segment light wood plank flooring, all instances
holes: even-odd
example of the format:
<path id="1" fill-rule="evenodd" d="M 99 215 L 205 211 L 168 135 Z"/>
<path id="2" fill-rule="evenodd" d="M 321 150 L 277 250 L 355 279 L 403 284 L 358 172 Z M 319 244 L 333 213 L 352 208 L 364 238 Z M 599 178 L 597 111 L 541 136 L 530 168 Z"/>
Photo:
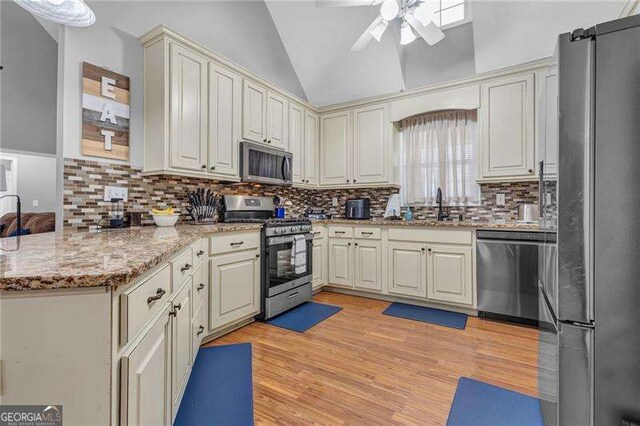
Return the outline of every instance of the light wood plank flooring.
<path id="1" fill-rule="evenodd" d="M 253 350 L 254 410 L 256 424 L 347 424 L 351 425 L 398 424 L 445 425 L 459 377 L 465 376 L 531 395 L 537 396 L 537 333 L 535 329 L 516 326 L 470 317 L 464 331 L 382 315 L 389 302 L 326 292 L 315 295 L 314 301 L 342 306 L 342 311 L 304 333 L 297 333 L 260 323 L 254 323 L 212 342 L 209 346 L 246 342 L 251 342 Z"/>

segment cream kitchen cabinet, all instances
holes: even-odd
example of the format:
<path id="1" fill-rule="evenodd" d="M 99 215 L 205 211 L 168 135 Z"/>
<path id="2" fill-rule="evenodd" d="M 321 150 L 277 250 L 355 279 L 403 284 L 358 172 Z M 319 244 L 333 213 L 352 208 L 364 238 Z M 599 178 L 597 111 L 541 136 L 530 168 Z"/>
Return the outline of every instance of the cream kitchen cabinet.
<path id="1" fill-rule="evenodd" d="M 241 76 L 217 64 L 209 62 L 209 81 L 208 148 L 208 171 L 213 174 L 222 176 L 239 177 L 239 166 L 238 143 L 241 137 L 242 127 L 242 80 Z"/>
<path id="2" fill-rule="evenodd" d="M 427 299 L 440 302 L 448 302 L 469 305 L 473 302 L 473 261 L 472 248 L 449 245 L 435 244 L 427 244 L 427 286 L 428 290 Z"/>
<path id="3" fill-rule="evenodd" d="M 259 250 L 252 249 L 213 256 L 210 260 L 210 316 L 209 329 L 214 332 L 236 321 L 259 313 L 260 307 L 260 265 Z"/>
<path id="4" fill-rule="evenodd" d="M 479 181 L 497 181 L 530 180 L 536 179 L 535 160 L 534 117 L 535 102 L 534 89 L 534 73 L 519 74 L 483 82 L 481 86 L 480 135 L 480 153 Z"/>
<path id="5" fill-rule="evenodd" d="M 559 126 L 558 95 L 558 75 L 557 62 L 554 61 L 548 68 L 536 75 L 540 80 L 539 114 L 538 133 L 538 157 L 539 161 L 544 160 L 544 175 L 548 178 L 553 178 L 557 175 Z"/>
<path id="6" fill-rule="evenodd" d="M 271 91 L 259 84 L 245 78 L 243 93 L 243 138 L 252 141 L 282 149 L 288 149 L 288 120 L 289 112 L 288 102 L 286 98 L 276 93 Z"/>
<path id="7" fill-rule="evenodd" d="M 319 116 L 315 113 L 305 109 L 304 130 L 304 163 L 303 178 L 306 185 L 316 186 L 318 183 L 318 164 L 319 142 Z"/>
<path id="8" fill-rule="evenodd" d="M 328 244 L 328 253 L 329 257 L 328 261 L 329 267 L 329 274 L 328 278 L 331 285 L 336 285 L 348 287 L 353 287 L 352 272 L 353 257 L 352 242 L 350 239 L 336 238 L 330 238 Z"/>
<path id="9" fill-rule="evenodd" d="M 169 313 L 171 317 L 171 346 L 172 354 L 171 358 L 172 372 L 171 382 L 172 408 L 172 417 L 175 419 L 192 367 L 192 334 L 191 329 L 192 317 L 191 313 L 192 291 L 192 284 L 191 278 L 176 295 Z"/>
<path id="10" fill-rule="evenodd" d="M 388 289 L 389 293 L 405 296 L 423 298 L 427 298 L 427 271 L 426 248 L 424 243 L 388 241 Z"/>
<path id="11" fill-rule="evenodd" d="M 347 185 L 351 183 L 352 175 L 352 114 L 350 110 L 332 113 L 320 116 L 321 128 L 320 157 L 320 185 Z"/>
<path id="12" fill-rule="evenodd" d="M 382 291 L 382 249 L 380 241 L 373 241 L 358 239 L 354 241 L 354 288 L 371 291 Z"/>
<path id="13" fill-rule="evenodd" d="M 324 285 L 328 282 L 328 244 L 326 236 L 326 228 L 314 226 L 313 229 L 312 264 L 312 285 L 314 290 Z"/>
<path id="14" fill-rule="evenodd" d="M 355 109 L 353 113 L 354 130 L 353 145 L 353 173 L 352 184 L 358 184 L 389 183 L 389 159 L 390 155 L 389 130 L 389 111 L 388 104 L 377 104 Z"/>
<path id="15" fill-rule="evenodd" d="M 319 134 L 318 115 L 295 103 L 289 103 L 289 147 L 293 155 L 293 183 L 303 186 L 316 186 L 318 182 L 317 172 L 317 168 Z"/>
<path id="16" fill-rule="evenodd" d="M 288 123 L 289 111 L 288 102 L 286 98 L 268 90 L 267 97 L 266 125 L 267 136 L 266 134 L 267 142 L 266 143 L 273 147 L 285 150 L 289 150 L 288 135 Z"/>
<path id="17" fill-rule="evenodd" d="M 208 104 L 207 93 L 207 68 L 208 62 L 206 58 L 180 45 L 175 44 L 171 46 L 170 103 L 171 160 L 170 165 L 174 168 L 196 171 L 206 171 L 207 165 L 207 108 Z"/>

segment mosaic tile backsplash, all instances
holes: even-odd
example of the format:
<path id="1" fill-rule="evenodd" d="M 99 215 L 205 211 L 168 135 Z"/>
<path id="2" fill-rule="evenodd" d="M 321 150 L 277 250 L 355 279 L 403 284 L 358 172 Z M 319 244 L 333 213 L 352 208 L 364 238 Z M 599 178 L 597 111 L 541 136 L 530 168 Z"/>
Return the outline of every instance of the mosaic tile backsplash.
<path id="1" fill-rule="evenodd" d="M 389 195 L 399 192 L 396 188 L 386 187 L 367 189 L 302 189 L 289 187 L 235 183 L 228 183 L 178 176 L 142 176 L 142 168 L 119 164 L 67 158 L 64 163 L 64 225 L 84 230 L 97 224 L 99 220 L 108 218 L 111 203 L 103 201 L 104 186 L 119 186 L 128 188 L 128 201 L 125 205 L 125 211 L 138 211 L 143 213 L 143 224 L 152 224 L 153 220 L 148 213 L 150 208 L 172 206 L 180 213 L 182 222 L 190 221 L 185 208 L 189 205 L 187 194 L 199 188 L 211 189 L 220 195 L 233 194 L 268 196 L 278 195 L 292 201 L 293 205 L 287 212 L 287 216 L 300 216 L 308 206 L 321 207 L 338 217 L 343 217 L 345 202 L 348 198 L 371 198 L 371 218 L 382 218 Z M 462 214 L 464 220 L 517 219 L 518 204 L 538 202 L 538 182 L 518 183 L 481 184 L 482 199 L 480 206 L 452 207 L 450 211 L 452 215 Z M 413 208 L 415 218 L 436 218 L 436 207 Z M 505 193 L 506 206 L 495 206 L 496 193 Z M 333 206 L 333 198 L 337 198 L 337 206 Z"/>

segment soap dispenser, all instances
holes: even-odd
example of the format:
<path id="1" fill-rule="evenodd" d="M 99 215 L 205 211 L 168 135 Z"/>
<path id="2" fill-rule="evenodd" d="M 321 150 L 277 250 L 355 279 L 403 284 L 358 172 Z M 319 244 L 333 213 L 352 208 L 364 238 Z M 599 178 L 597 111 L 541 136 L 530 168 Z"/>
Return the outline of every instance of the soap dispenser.
<path id="1" fill-rule="evenodd" d="M 405 221 L 409 222 L 413 221 L 413 213 L 411 209 L 411 207 L 407 207 L 407 209 L 405 213 Z"/>

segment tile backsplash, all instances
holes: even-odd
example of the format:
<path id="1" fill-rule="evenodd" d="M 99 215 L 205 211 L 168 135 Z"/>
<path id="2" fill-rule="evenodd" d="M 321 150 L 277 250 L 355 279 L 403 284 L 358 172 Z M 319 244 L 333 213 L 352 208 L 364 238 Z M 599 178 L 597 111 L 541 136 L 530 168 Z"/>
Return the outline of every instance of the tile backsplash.
<path id="1" fill-rule="evenodd" d="M 139 211 L 143 213 L 143 224 L 154 223 L 148 213 L 152 207 L 172 206 L 182 214 L 182 221 L 189 221 L 185 208 L 189 205 L 187 194 L 198 188 L 212 189 L 220 195 L 235 194 L 285 197 L 293 202 L 293 207 L 286 212 L 290 216 L 300 216 L 308 206 L 322 207 L 336 216 L 343 216 L 346 198 L 371 198 L 371 217 L 382 218 L 389 195 L 399 192 L 396 188 L 388 187 L 365 189 L 302 189 L 289 187 L 222 182 L 177 176 L 143 176 L 141 167 L 68 158 L 64 162 L 64 225 L 84 230 L 109 216 L 110 203 L 103 201 L 104 186 L 120 186 L 128 189 L 128 201 L 125 205 L 125 211 Z M 517 205 L 524 203 L 538 203 L 538 182 L 524 182 L 518 183 L 481 184 L 481 206 L 454 207 L 450 210 L 452 214 L 463 214 L 464 220 L 517 219 Z M 436 207 L 414 207 L 414 218 L 436 218 Z M 496 206 L 496 196 L 499 192 L 505 194 L 505 206 Z M 332 205 L 334 196 L 337 200 L 337 207 Z"/>

